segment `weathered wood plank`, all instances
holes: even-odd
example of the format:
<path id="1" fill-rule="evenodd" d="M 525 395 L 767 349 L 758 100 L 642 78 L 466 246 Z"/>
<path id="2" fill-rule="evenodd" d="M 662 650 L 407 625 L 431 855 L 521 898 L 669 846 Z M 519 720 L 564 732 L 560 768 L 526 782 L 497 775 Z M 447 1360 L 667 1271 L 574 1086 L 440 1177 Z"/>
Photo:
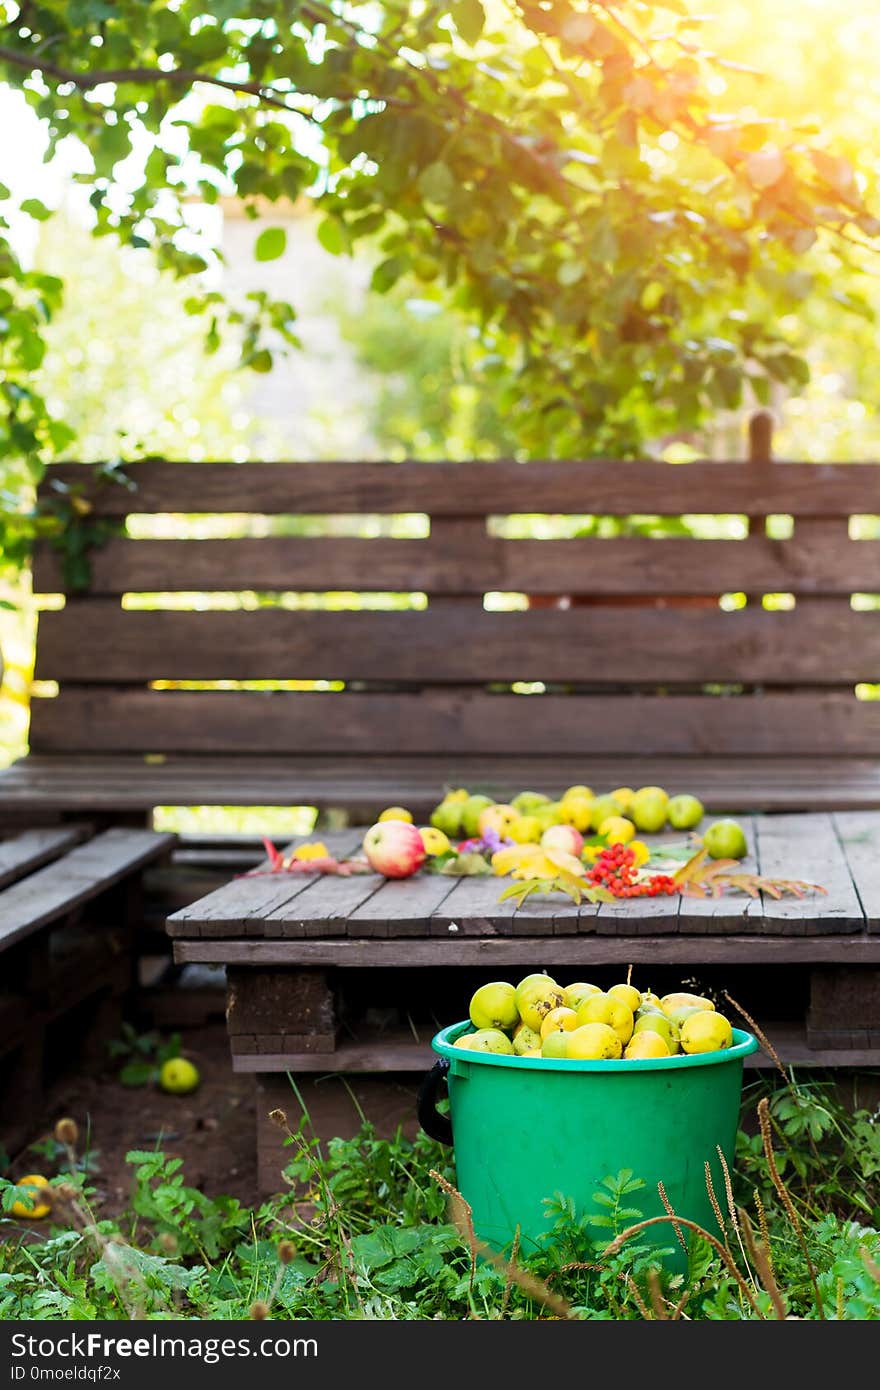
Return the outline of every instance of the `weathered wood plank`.
<path id="1" fill-rule="evenodd" d="M 763 904 L 761 898 L 753 899 L 743 894 L 724 893 L 719 899 L 680 897 L 678 928 L 683 933 L 702 933 L 729 932 L 733 934 L 761 930 L 763 921 Z M 756 873 L 759 867 L 754 820 L 749 816 L 740 815 L 736 817 L 742 825 L 749 849 L 741 864 L 746 871 Z"/>
<path id="2" fill-rule="evenodd" d="M 316 875 L 304 891 L 278 908 L 263 915 L 264 933 L 267 937 L 298 937 L 314 935 L 345 935 L 347 916 L 379 889 L 383 881 L 379 875 L 357 875 L 350 876 Z M 320 838 L 337 857 L 346 858 L 356 854 L 361 848 L 364 830 L 362 826 L 324 836 L 320 832 L 312 838 Z"/>
<path id="3" fill-rule="evenodd" d="M 166 930 L 171 937 L 198 935 L 217 937 L 228 937 L 236 935 L 261 936 L 265 933 L 264 920 L 312 886 L 315 881 L 312 877 L 283 873 L 243 874 L 169 916 L 166 921 Z M 319 835 L 331 853 L 345 853 L 353 838 L 352 832 L 342 831 Z M 287 849 L 318 839 L 318 833 L 294 838 Z"/>
<path id="4" fill-rule="evenodd" d="M 37 678 L 108 683 L 176 679 L 357 679 L 423 681 L 433 684 L 519 680 L 660 683 L 735 682 L 823 685 L 876 680 L 880 674 L 880 615 L 847 610 L 831 627 L 815 609 L 773 612 L 752 607 L 728 613 L 718 609 L 689 611 L 686 623 L 676 611 L 631 612 L 626 619 L 627 641 L 620 642 L 620 614 L 608 609 L 468 613 L 466 623 L 455 610 L 342 612 L 262 610 L 252 612 L 128 611 L 114 608 L 105 600 L 86 599 L 40 616 L 36 668 Z"/>
<path id="5" fill-rule="evenodd" d="M 228 940 L 181 940 L 174 942 L 174 960 L 180 962 L 385 968 L 400 966 L 431 969 L 440 966 L 471 965 L 490 968 L 521 965 L 535 959 L 581 968 L 602 965 L 652 964 L 697 965 L 751 963 L 762 965 L 798 963 L 880 964 L 880 934 L 861 933 L 830 936 L 692 936 L 677 933 L 661 936 L 554 937 L 518 938 L 501 936 L 472 938 L 456 935 L 453 939 L 425 938 L 405 941 L 352 939 L 283 941 Z"/>
<path id="6" fill-rule="evenodd" d="M 456 885 L 456 879 L 447 876 L 432 875 L 402 880 L 387 880 L 350 914 L 345 926 L 348 937 L 394 937 L 427 935 L 432 915 L 450 895 Z"/>
<path id="7" fill-rule="evenodd" d="M 128 873 L 132 873 L 166 854 L 174 843 L 174 835 L 151 831 L 112 829 L 97 835 L 90 841 L 0 892 L 0 947 L 6 948 L 50 922 L 72 911 L 81 904 L 116 884 Z"/>
<path id="8" fill-rule="evenodd" d="M 427 539 L 268 536 L 259 538 L 146 540 L 113 537 L 92 553 L 89 594 L 118 595 L 128 592 L 203 591 L 423 591 L 435 595 L 481 595 L 490 590 L 603 596 L 708 595 L 740 591 L 747 582 L 754 592 L 793 592 L 800 595 L 870 593 L 877 577 L 879 541 L 850 541 L 816 533 L 779 541 L 758 534 L 741 540 L 656 539 L 640 538 L 504 539 L 481 532 L 479 545 L 439 533 L 440 521 Z M 33 584 L 36 592 L 66 592 L 60 552 L 45 543 L 36 549 Z"/>
<path id="9" fill-rule="evenodd" d="M 777 900 L 762 894 L 762 925 L 766 933 L 783 932 L 797 934 L 850 932 L 865 927 L 865 919 L 846 860 L 829 814 L 760 816 L 755 818 L 755 835 L 761 875 L 790 879 L 800 879 L 819 884 L 828 891 L 825 895 L 813 894 L 803 900 L 787 896 Z"/>
<path id="10" fill-rule="evenodd" d="M 136 748 L 162 753 L 233 754 L 344 754 L 382 751 L 419 755 L 519 754 L 525 745 L 533 755 L 588 754 L 596 748 L 596 729 L 601 727 L 604 752 L 632 753 L 632 728 L 640 729 L 640 747 L 646 755 L 811 755 L 816 748 L 833 748 L 839 757 L 880 753 L 880 701 L 857 700 L 853 694 L 792 692 L 735 696 L 604 694 L 532 695 L 434 690 L 389 694 L 363 692 L 163 691 L 65 687 L 56 698 L 32 698 L 30 744 L 35 753 L 127 753 Z"/>
<path id="11" fill-rule="evenodd" d="M 64 828 L 50 828 L 26 830 L 0 842 L 0 889 L 5 887 L 55 859 L 83 840 L 88 832 L 84 826 Z"/>
<path id="12" fill-rule="evenodd" d="M 98 516 L 177 512 L 256 512 L 270 514 L 425 512 L 443 516 L 533 512 L 536 496 L 547 513 L 620 514 L 623 474 L 627 499 L 637 498 L 640 511 L 664 516 L 704 511 L 761 514 L 784 512 L 800 516 L 840 516 L 880 510 L 880 470 L 875 463 L 848 464 L 778 463 L 766 470 L 741 462 L 697 462 L 675 466 L 653 461 L 535 461 L 526 465 L 505 461 L 406 463 L 329 461 L 317 463 L 197 463 L 155 461 L 126 464 L 126 472 L 137 488 L 97 483 L 81 464 L 52 465 L 42 485 L 44 490 L 56 482 L 80 487 Z"/>
<path id="13" fill-rule="evenodd" d="M 842 812 L 834 814 L 832 819 L 866 919 L 867 930 L 880 933 L 880 817 L 864 812 Z"/>
<path id="14" fill-rule="evenodd" d="M 525 787 L 560 795 L 574 777 L 594 787 L 653 784 L 692 791 L 711 812 L 880 809 L 880 764 L 869 758 L 818 757 L 748 758 L 605 756 L 602 730 L 593 730 L 603 752 L 582 755 L 573 769 L 571 757 L 507 755 L 354 756 L 174 757 L 147 760 L 142 756 L 30 756 L 0 772 L 0 804 L 9 813 L 40 813 L 48 809 L 84 813 L 140 811 L 158 806 L 225 805 L 252 806 L 314 806 L 346 808 L 367 822 L 388 804 L 404 804 L 418 817 L 426 817 L 444 786 L 465 786 L 507 800 Z"/>
<path id="15" fill-rule="evenodd" d="M 299 1072 L 426 1072 L 437 1057 L 428 1046 L 395 1036 L 392 1040 L 368 1039 L 358 1043 L 342 1043 L 333 1056 L 331 1065 L 328 1058 L 307 1054 L 283 1054 L 233 1057 L 233 1071 L 244 1073 Z M 842 1068 L 876 1067 L 880 1058 L 880 1045 L 854 1048 L 832 1047 L 812 1047 L 805 1041 L 803 1029 L 791 1024 L 772 1024 L 763 1030 L 785 1065 Z M 775 1066 L 773 1059 L 760 1050 L 743 1060 L 749 1070 L 769 1070 Z"/>
<path id="16" fill-rule="evenodd" d="M 451 939 L 461 935 L 510 934 L 516 907 L 514 900 L 498 901 L 506 881 L 494 875 L 452 879 L 453 891 L 432 912 L 430 924 L 430 934 Z"/>

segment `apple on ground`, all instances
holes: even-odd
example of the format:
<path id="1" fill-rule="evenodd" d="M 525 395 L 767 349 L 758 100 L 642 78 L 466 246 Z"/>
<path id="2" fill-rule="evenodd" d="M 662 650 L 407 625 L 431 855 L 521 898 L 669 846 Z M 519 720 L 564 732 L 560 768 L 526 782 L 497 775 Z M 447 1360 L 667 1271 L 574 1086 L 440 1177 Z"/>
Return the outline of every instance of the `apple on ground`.
<path id="1" fill-rule="evenodd" d="M 426 851 L 419 829 L 413 824 L 400 820 L 387 820 L 378 822 L 369 828 L 363 838 L 363 848 L 371 868 L 389 878 L 405 878 L 415 873 L 426 859 Z"/>

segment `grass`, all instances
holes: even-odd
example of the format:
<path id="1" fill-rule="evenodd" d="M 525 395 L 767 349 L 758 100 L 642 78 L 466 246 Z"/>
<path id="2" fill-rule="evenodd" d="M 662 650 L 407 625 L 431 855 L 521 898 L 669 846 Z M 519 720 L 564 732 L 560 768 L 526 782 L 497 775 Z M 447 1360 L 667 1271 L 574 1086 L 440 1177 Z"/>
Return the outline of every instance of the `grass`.
<path id="1" fill-rule="evenodd" d="M 722 1192 L 709 1187 L 715 1216 L 714 1230 L 699 1229 L 674 1213 L 644 1222 L 638 1205 L 644 1182 L 630 1171 L 608 1175 L 598 1187 L 592 1210 L 578 1211 L 565 1193 L 547 1194 L 547 1235 L 538 1251 L 501 1255 L 480 1243 L 456 1178 L 451 1152 L 425 1137 L 380 1139 L 366 1121 L 354 1139 L 319 1143 L 309 1136 L 308 1119 L 292 1131 L 283 1112 L 272 1112 L 289 1148 L 281 1195 L 250 1207 L 228 1196 L 212 1200 L 187 1184 L 181 1160 L 157 1151 L 132 1151 L 130 1206 L 119 1220 L 102 1219 L 89 1159 L 73 1120 L 59 1120 L 51 1147 L 43 1145 L 43 1162 L 54 1161 L 51 1217 L 39 1224 L 8 1215 L 21 1190 L 0 1179 L 0 1204 L 5 1212 L 0 1245 L 0 1318 L 394 1319 L 747 1320 L 877 1320 L 880 1313 L 880 1111 L 846 1105 L 833 1082 L 790 1078 L 756 1081 L 745 1089 L 733 1171 L 725 1172 Z M 657 1256 L 684 1229 L 691 1235 L 686 1273 L 669 1273 Z"/>

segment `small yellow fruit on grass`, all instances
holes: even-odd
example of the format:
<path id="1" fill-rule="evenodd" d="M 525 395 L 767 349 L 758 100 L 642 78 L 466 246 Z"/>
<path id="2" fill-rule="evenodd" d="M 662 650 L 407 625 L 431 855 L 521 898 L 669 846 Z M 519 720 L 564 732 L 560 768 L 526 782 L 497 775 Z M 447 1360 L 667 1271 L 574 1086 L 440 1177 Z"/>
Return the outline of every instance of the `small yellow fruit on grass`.
<path id="1" fill-rule="evenodd" d="M 563 1005 L 549 1011 L 542 1021 L 540 1031 L 542 1041 L 552 1032 L 569 1032 L 578 1026 L 577 1013 L 572 1009 Z"/>
<path id="2" fill-rule="evenodd" d="M 377 821 L 396 820 L 402 820 L 412 824 L 414 815 L 407 809 L 399 806 L 392 806 L 383 810 L 379 815 Z"/>
<path id="3" fill-rule="evenodd" d="M 11 1215 L 22 1218 L 36 1220 L 45 1218 L 51 1210 L 51 1205 L 39 1200 L 35 1191 L 25 1191 L 23 1200 L 16 1200 L 10 1209 Z M 49 1188 L 49 1180 L 41 1174 L 30 1174 L 17 1180 L 16 1186 L 20 1189 L 28 1189 Z"/>
<path id="4" fill-rule="evenodd" d="M 566 1035 L 566 1057 L 577 1059 L 618 1059 L 622 1056 L 623 1045 L 619 1036 L 608 1024 L 601 1022 L 588 1022 L 578 1027 Z"/>
<path id="5" fill-rule="evenodd" d="M 451 849 L 451 844 L 447 835 L 442 831 L 434 827 L 420 827 L 420 833 L 426 854 L 431 857 L 446 853 Z"/>
<path id="6" fill-rule="evenodd" d="M 663 1057 L 671 1055 L 665 1040 L 657 1033 L 649 1030 L 644 1030 L 634 1034 L 624 1050 L 623 1055 L 625 1059 L 641 1059 Z"/>
<path id="7" fill-rule="evenodd" d="M 611 843 L 627 844 L 635 838 L 636 828 L 632 821 L 622 816 L 613 815 L 606 818 L 598 827 L 598 833 L 606 838 Z"/>
<path id="8" fill-rule="evenodd" d="M 194 1091 L 199 1084 L 201 1078 L 198 1070 L 193 1063 L 182 1057 L 173 1057 L 166 1060 L 161 1067 L 159 1077 L 159 1084 L 162 1090 L 174 1094 L 185 1094 Z"/>
<path id="9" fill-rule="evenodd" d="M 682 1051 L 687 1054 L 700 1053 L 728 1049 L 732 1043 L 732 1029 L 729 1021 L 715 1010 L 702 1010 L 689 1015 L 681 1026 L 680 1043 Z"/>

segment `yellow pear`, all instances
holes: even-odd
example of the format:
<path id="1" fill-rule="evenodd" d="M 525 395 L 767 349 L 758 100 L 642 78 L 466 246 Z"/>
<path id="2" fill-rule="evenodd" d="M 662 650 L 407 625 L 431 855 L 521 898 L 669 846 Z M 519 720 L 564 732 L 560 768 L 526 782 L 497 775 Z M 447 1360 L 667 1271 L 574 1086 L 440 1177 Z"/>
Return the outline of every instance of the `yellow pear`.
<path id="1" fill-rule="evenodd" d="M 619 1036 L 606 1022 L 587 1022 L 567 1034 L 566 1057 L 577 1059 L 618 1059 L 622 1056 L 623 1045 Z"/>
<path id="2" fill-rule="evenodd" d="M 578 1024 L 576 1011 L 564 1005 L 550 1010 L 542 1020 L 540 1034 L 542 1040 L 552 1032 L 571 1032 Z"/>
<path id="3" fill-rule="evenodd" d="M 658 1033 L 647 1030 L 643 1030 L 634 1034 L 624 1051 L 623 1056 L 627 1059 L 637 1059 L 663 1057 L 671 1055 L 668 1046 L 662 1037 Z"/>
<path id="4" fill-rule="evenodd" d="M 702 1010 L 692 1014 L 682 1023 L 680 1040 L 682 1051 L 687 1054 L 701 1053 L 728 1049 L 732 1043 L 732 1029 L 730 1023 L 724 1016 L 713 1010 Z"/>
<path id="5" fill-rule="evenodd" d="M 611 1027 L 623 1046 L 629 1041 L 633 1033 L 634 1023 L 633 1013 L 627 1004 L 606 994 L 590 995 L 581 1002 L 576 1012 L 579 1026 L 598 1022 Z"/>
<path id="6" fill-rule="evenodd" d="M 544 1018 L 551 1010 L 565 1005 L 564 992 L 552 977 L 540 974 L 524 978 L 516 987 L 516 1001 L 520 1018 L 530 1027 L 539 1032 Z"/>

